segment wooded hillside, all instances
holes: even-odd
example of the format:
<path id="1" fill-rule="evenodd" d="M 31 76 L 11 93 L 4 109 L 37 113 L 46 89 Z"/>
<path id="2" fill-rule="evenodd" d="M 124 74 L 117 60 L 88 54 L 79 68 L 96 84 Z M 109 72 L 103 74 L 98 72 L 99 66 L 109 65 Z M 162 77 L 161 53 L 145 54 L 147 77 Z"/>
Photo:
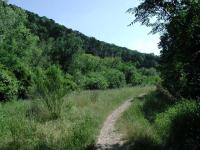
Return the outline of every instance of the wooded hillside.
<path id="1" fill-rule="evenodd" d="M 0 97 L 1 101 L 5 101 L 13 99 L 25 99 L 39 95 L 50 95 L 56 86 L 57 88 L 59 95 L 63 95 L 72 90 L 81 89 L 96 89 L 119 88 L 125 86 L 133 86 L 145 83 L 151 84 L 158 81 L 159 78 L 155 68 L 158 64 L 158 56 L 151 54 L 144 54 L 114 45 L 99 41 L 94 38 L 88 37 L 77 31 L 74 31 L 56 23 L 52 20 L 45 17 L 41 17 L 36 14 L 30 12 L 22 9 L 16 6 L 6 4 L 4 1 L 0 1 L 0 17 L 2 21 L 0 32 L 0 70 L 1 68 L 0 81 L 1 86 L 0 93 Z M 50 81 L 57 82 L 54 84 L 50 83 Z M 59 93 L 61 91 L 65 91 L 65 93 Z M 42 91 L 44 93 L 38 93 Z"/>
<path id="2" fill-rule="evenodd" d="M 62 44 L 64 39 L 70 35 L 72 34 L 73 36 L 78 37 L 80 38 L 82 42 L 82 47 L 81 45 L 82 51 L 83 49 L 85 53 L 90 54 L 101 57 L 101 58 L 108 57 L 118 57 L 122 58 L 123 61 L 127 62 L 131 62 L 137 64 L 138 67 L 144 67 L 149 68 L 157 66 L 159 57 L 154 55 L 155 54 L 146 54 L 131 50 L 124 47 L 121 47 L 101 41 L 98 40 L 93 37 L 89 37 L 77 31 L 75 31 L 57 23 L 53 20 L 45 17 L 41 17 L 36 14 L 32 13 L 33 12 L 25 11 L 28 15 L 28 21 L 27 26 L 35 36 L 36 34 L 40 39 L 42 41 L 55 40 L 57 45 L 58 44 Z"/>

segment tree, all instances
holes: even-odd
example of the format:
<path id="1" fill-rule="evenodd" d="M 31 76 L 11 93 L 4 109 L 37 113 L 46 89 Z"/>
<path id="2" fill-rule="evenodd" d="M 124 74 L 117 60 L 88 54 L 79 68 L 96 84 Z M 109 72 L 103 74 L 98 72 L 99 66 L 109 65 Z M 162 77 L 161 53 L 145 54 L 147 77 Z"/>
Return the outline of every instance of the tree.
<path id="1" fill-rule="evenodd" d="M 132 22 L 141 22 L 142 25 L 150 26 L 153 27 L 152 31 L 153 33 L 161 31 L 162 35 L 161 37 L 160 48 L 162 48 L 161 53 L 161 65 L 160 69 L 163 80 L 163 85 L 173 94 L 178 97 L 182 97 L 197 98 L 200 92 L 200 74 L 199 59 L 200 55 L 199 51 L 200 43 L 200 37 L 199 33 L 200 29 L 199 23 L 200 25 L 200 2 L 196 0 L 167 0 L 146 0 L 137 7 L 127 10 L 135 15 L 135 20 Z"/>
<path id="2" fill-rule="evenodd" d="M 16 9 L 9 7 L 2 1 L 0 1 L 0 21 L 1 19 L 0 28 L 0 43 L 1 41 L 0 48 L 0 62 L 8 66 L 13 64 L 12 63 L 16 64 L 15 63 L 15 61 L 20 59 L 22 61 L 26 63 L 34 65 L 35 60 L 38 54 L 39 55 L 40 54 L 39 50 L 37 46 L 37 42 L 38 38 L 37 37 L 32 35 L 29 30 L 25 27 L 26 19 L 26 15 L 24 11 L 20 9 Z"/>
<path id="3" fill-rule="evenodd" d="M 145 0 L 137 7 L 128 9 L 128 12 L 135 15 L 135 19 L 134 20 L 131 24 L 136 23 L 134 22 L 139 22 L 143 25 L 153 27 L 152 32 L 153 33 L 154 33 L 165 30 L 166 28 L 165 24 L 166 25 L 169 24 L 173 19 L 175 17 L 179 15 L 183 12 L 188 12 L 194 6 L 199 3 L 198 0 Z"/>
<path id="4" fill-rule="evenodd" d="M 65 37 L 61 37 L 56 39 L 52 49 L 50 52 L 50 56 L 53 63 L 59 64 L 63 70 L 67 71 L 69 66 L 72 61 L 72 59 L 73 55 L 77 53 L 82 50 L 82 48 L 83 44 L 81 38 L 77 36 L 74 34 L 69 34 Z"/>
<path id="5" fill-rule="evenodd" d="M 32 76 L 31 72 L 32 68 L 36 67 L 38 62 L 37 63 L 38 58 L 41 53 L 40 48 L 38 48 L 37 41 L 38 43 L 38 38 L 30 33 L 30 30 L 26 28 L 27 16 L 25 12 L 23 10 L 11 7 L 8 6 L 4 1 L 0 1 L 0 21 L 1 19 L 0 26 L 0 64 L 2 64 L 14 75 L 17 80 L 18 84 L 17 95 L 18 98 L 27 98 L 28 94 L 29 94 L 29 90 L 32 85 Z"/>
<path id="6" fill-rule="evenodd" d="M 199 97 L 200 87 L 200 65 L 199 67 L 200 61 L 200 55 L 199 50 L 200 44 L 199 39 L 200 41 L 200 33 L 199 35 L 200 28 L 199 23 L 200 25 L 200 19 L 199 15 L 200 11 L 200 5 L 196 5 L 187 12 L 175 17 L 167 27 L 166 30 L 168 31 L 161 38 L 160 46 L 162 47 L 161 56 L 161 68 L 162 76 L 164 80 L 163 84 L 174 94 L 177 96 L 181 96 L 195 98 Z"/>

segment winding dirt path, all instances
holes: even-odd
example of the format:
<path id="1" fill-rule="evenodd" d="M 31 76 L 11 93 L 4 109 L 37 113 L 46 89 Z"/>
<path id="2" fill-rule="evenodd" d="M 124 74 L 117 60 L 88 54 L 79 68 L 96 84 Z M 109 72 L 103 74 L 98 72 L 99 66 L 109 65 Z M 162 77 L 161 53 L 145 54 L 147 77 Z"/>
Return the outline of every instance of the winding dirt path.
<path id="1" fill-rule="evenodd" d="M 104 124 L 100 132 L 100 134 L 98 138 L 96 148 L 97 146 L 97 150 L 103 150 L 114 149 L 118 149 L 118 147 L 120 147 L 126 142 L 123 139 L 123 138 L 122 134 L 118 133 L 115 127 L 115 125 L 118 119 L 120 118 L 124 111 L 126 111 L 129 107 L 131 105 L 132 99 L 130 99 L 125 102 L 119 107 L 115 110 L 109 115 L 104 123 Z"/>

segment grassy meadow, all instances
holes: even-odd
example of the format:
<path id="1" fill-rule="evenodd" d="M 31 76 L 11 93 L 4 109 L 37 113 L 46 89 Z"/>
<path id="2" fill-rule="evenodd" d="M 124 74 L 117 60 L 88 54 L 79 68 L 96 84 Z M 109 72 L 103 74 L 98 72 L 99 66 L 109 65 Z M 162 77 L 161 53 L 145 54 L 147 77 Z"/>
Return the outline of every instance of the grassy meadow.
<path id="1" fill-rule="evenodd" d="M 4 150 L 13 149 L 64 149 L 73 150 L 84 149 L 88 149 L 94 145 L 95 141 L 100 129 L 103 122 L 107 116 L 111 111 L 122 103 L 129 98 L 135 97 L 142 93 L 146 93 L 155 89 L 151 86 L 147 86 L 145 87 L 141 87 L 127 88 L 108 90 L 86 91 L 76 92 L 69 95 L 65 97 L 61 110 L 61 117 L 57 119 L 52 119 L 50 113 L 47 108 L 46 103 L 44 103 L 40 100 L 24 101 L 13 101 L 5 103 L 0 103 L 0 149 L 6 149 Z"/>

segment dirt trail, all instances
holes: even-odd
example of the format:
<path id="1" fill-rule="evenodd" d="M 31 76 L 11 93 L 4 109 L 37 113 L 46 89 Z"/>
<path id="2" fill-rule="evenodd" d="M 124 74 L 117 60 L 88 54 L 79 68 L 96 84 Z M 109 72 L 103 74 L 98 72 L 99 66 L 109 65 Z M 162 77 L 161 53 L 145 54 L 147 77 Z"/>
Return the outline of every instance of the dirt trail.
<path id="1" fill-rule="evenodd" d="M 109 115 L 104 123 L 104 124 L 100 132 L 100 134 L 97 141 L 97 146 L 96 144 L 97 150 L 119 149 L 117 148 L 120 147 L 126 142 L 123 140 L 123 136 L 119 133 L 117 131 L 115 127 L 116 121 L 120 118 L 124 111 L 126 111 L 129 107 L 131 105 L 132 99 L 130 99 L 128 100 L 115 110 Z"/>

